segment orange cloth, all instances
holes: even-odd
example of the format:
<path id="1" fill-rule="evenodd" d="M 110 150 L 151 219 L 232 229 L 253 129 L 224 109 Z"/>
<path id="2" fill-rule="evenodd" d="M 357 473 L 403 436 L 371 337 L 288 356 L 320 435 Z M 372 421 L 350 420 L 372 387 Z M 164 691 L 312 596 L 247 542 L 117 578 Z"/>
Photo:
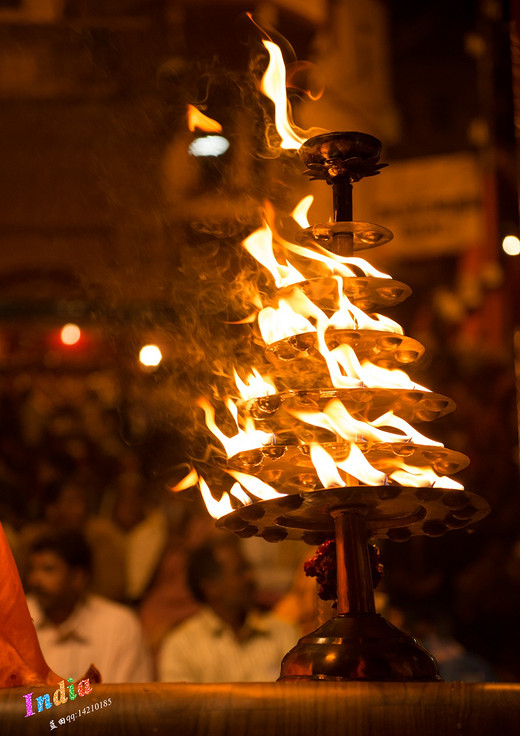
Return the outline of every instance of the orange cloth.
<path id="1" fill-rule="evenodd" d="M 22 585 L 14 559 L 4 531 L 0 523 L 0 687 L 57 685 L 63 678 L 51 671 L 44 658 L 39 645 L 37 635 L 28 608 Z"/>

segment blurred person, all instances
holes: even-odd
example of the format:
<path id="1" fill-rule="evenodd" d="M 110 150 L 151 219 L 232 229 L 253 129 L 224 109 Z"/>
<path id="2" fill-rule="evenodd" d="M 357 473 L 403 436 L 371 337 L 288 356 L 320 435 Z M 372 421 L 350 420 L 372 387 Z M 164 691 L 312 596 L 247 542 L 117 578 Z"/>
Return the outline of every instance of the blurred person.
<path id="1" fill-rule="evenodd" d="M 154 489 L 141 472 L 138 462 L 130 458 L 125 459 L 109 488 L 104 500 L 102 512 L 117 528 L 125 546 L 125 557 L 126 579 L 125 597 L 128 603 L 136 605 L 140 602 L 148 587 L 161 558 L 167 542 L 167 518 L 157 502 Z"/>
<path id="2" fill-rule="evenodd" d="M 299 566 L 295 572 L 290 588 L 275 604 L 272 611 L 276 617 L 290 623 L 298 629 L 300 636 L 307 635 L 335 615 L 331 602 L 327 601 L 322 601 L 318 598 L 316 580 L 305 573 L 304 562 L 312 556 L 308 547 L 301 559 Z"/>
<path id="3" fill-rule="evenodd" d="M 309 546 L 302 541 L 286 540 L 281 544 L 266 543 L 264 538 L 254 536 L 242 540 L 241 545 L 245 555 L 253 569 L 256 583 L 256 604 L 264 610 L 273 610 L 292 588 L 295 578 L 303 564 L 303 560 L 309 558 Z"/>
<path id="4" fill-rule="evenodd" d="M 236 538 L 218 535 L 190 553 L 187 566 L 187 582 L 195 599 L 202 604 L 201 609 L 166 636 L 159 652 L 159 680 L 207 683 L 212 682 L 238 682 L 273 681 L 279 677 L 282 657 L 297 643 L 298 635 L 293 626 L 270 615 L 254 610 L 255 581 L 252 570 L 243 553 Z"/>
<path id="5" fill-rule="evenodd" d="M 166 540 L 160 558 L 139 604 L 138 613 L 148 643 L 155 658 L 165 636 L 177 625 L 199 610 L 200 604 L 194 597 L 187 583 L 187 561 L 191 551 L 216 535 L 221 534 L 216 528 L 213 520 L 203 507 L 201 498 L 187 499 L 168 491 L 160 508 L 166 521 Z"/>
<path id="6" fill-rule="evenodd" d="M 124 600 L 126 591 L 126 565 L 124 536 L 111 521 L 90 513 L 88 499 L 90 487 L 90 479 L 81 474 L 71 474 L 49 485 L 45 493 L 44 516 L 42 520 L 31 523 L 22 528 L 18 541 L 18 553 L 16 557 L 22 579 L 25 583 L 27 572 L 29 551 L 34 541 L 39 537 L 53 531 L 76 531 L 84 534 L 92 551 L 92 564 L 91 587 L 92 592 L 119 601 Z"/>
<path id="7" fill-rule="evenodd" d="M 78 532 L 64 531 L 42 537 L 33 543 L 30 554 L 27 601 L 44 657 L 52 670 L 66 678 L 81 679 L 92 663 L 99 669 L 104 682 L 142 682 L 151 680 L 151 663 L 139 622 L 135 614 L 125 606 L 88 592 L 92 566 L 91 550 L 85 538 Z"/>

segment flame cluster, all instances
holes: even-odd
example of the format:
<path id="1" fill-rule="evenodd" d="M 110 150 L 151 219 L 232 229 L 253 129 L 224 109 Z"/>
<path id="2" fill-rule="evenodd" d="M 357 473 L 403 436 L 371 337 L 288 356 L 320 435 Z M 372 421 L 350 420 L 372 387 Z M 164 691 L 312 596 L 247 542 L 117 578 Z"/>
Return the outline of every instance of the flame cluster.
<path id="1" fill-rule="evenodd" d="M 367 398 L 392 389 L 411 397 L 429 390 L 414 383 L 402 369 L 390 368 L 359 354 L 352 336 L 373 335 L 376 342 L 398 340 L 404 331 L 396 322 L 380 314 L 368 313 L 350 298 L 346 286 L 356 279 L 376 280 L 383 284 L 392 280 L 361 258 L 337 256 L 315 241 L 310 247 L 285 238 L 276 230 L 273 208 L 265 205 L 263 225 L 243 240 L 243 248 L 264 267 L 269 289 L 255 289 L 252 299 L 251 339 L 263 347 L 271 362 L 271 370 L 262 374 L 261 367 L 233 366 L 236 395 L 223 397 L 228 426 L 233 425 L 233 433 L 225 432 L 216 419 L 215 407 L 204 397 L 198 401 L 208 428 L 225 452 L 232 485 L 216 500 L 205 479 L 195 469 L 173 489 L 180 490 L 197 484 L 210 513 L 217 519 L 239 506 L 283 496 L 291 485 L 289 476 L 303 472 L 299 463 L 277 472 L 276 463 L 289 445 L 300 450 L 311 490 L 357 485 L 394 485 L 461 488 L 460 484 L 434 471 L 430 465 L 406 462 L 416 448 L 443 448 L 442 444 L 424 437 L 388 405 L 377 411 L 377 400 L 369 414 L 354 409 Z M 274 102 L 276 126 L 284 149 L 299 148 L 307 137 L 290 123 L 285 90 L 285 70 L 280 49 L 270 41 L 263 42 L 271 57 L 260 90 Z M 309 227 L 307 216 L 313 198 L 305 197 L 291 214 L 293 230 L 304 231 Z M 269 483 L 259 473 L 243 472 L 249 465 L 240 458 L 256 456 L 271 458 Z M 301 360 L 285 360 L 283 346 L 294 343 L 301 354 Z M 390 448 L 386 455 L 377 448 Z M 370 461 L 374 450 L 377 462 Z"/>

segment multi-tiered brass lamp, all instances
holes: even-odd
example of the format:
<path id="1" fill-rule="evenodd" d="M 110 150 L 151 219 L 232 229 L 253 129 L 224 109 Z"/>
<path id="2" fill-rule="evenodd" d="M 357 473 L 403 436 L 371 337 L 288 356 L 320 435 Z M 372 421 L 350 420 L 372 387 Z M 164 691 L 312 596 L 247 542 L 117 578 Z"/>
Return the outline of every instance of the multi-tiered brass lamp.
<path id="1" fill-rule="evenodd" d="M 279 488 L 284 494 L 268 500 L 253 500 L 223 515 L 216 524 L 242 537 L 258 535 L 268 541 L 301 540 L 315 546 L 335 537 L 337 560 L 337 615 L 298 643 L 283 659 L 280 679 L 411 681 L 440 680 L 435 660 L 414 639 L 395 628 L 375 611 L 369 542 L 380 540 L 404 541 L 417 534 L 433 537 L 474 524 L 488 513 L 487 502 L 446 477 L 465 467 L 468 458 L 437 443 L 428 444 L 400 429 L 400 422 L 428 422 L 455 409 L 451 399 L 412 384 L 384 386 L 376 380 L 332 385 L 325 355 L 340 348 L 358 366 L 367 361 L 378 368 L 401 368 L 417 361 L 425 351 L 420 343 L 393 329 L 386 329 L 384 320 L 366 327 L 358 315 L 397 304 L 408 296 L 410 289 L 399 281 L 358 272 L 353 255 L 356 251 L 382 245 L 392 238 L 391 232 L 378 225 L 352 220 L 352 185 L 361 178 L 379 173 L 380 141 L 367 134 L 340 131 L 309 138 L 299 150 L 312 178 L 322 179 L 332 186 L 334 214 L 332 222 L 301 229 L 298 240 L 305 249 L 349 260 L 353 276 L 333 277 L 322 274 L 279 289 L 272 301 L 275 307 L 296 289 L 299 298 L 313 302 L 328 317 L 336 311 L 338 301 L 347 298 L 354 313 L 352 325 L 332 321 L 320 338 L 319 330 L 307 330 L 264 345 L 275 376 L 283 376 L 284 389 L 243 401 L 239 410 L 276 439 L 255 449 L 239 452 L 227 460 L 227 467 L 256 477 Z M 315 447 L 321 447 L 341 470 L 342 483 L 323 484 L 315 470 Z M 374 471 L 376 477 L 357 473 L 348 462 L 355 454 Z M 353 435 L 338 429 L 337 414 L 346 413 L 356 429 Z M 390 433 L 386 433 L 388 417 L 398 418 Z M 329 418 L 320 424 L 312 419 L 317 416 Z M 414 483 L 415 476 L 429 479 Z M 343 374 L 350 372 L 343 362 Z"/>

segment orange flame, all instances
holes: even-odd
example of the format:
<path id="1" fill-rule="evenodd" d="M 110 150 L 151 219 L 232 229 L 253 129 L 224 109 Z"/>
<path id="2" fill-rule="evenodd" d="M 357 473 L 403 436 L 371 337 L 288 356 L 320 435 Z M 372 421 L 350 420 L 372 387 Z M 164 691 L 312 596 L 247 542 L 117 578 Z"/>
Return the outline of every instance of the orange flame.
<path id="1" fill-rule="evenodd" d="M 235 370 L 234 371 L 235 382 L 240 392 L 241 398 L 244 400 L 276 394 L 276 388 L 270 379 L 262 377 L 258 371 L 253 367 L 253 373 L 248 376 L 245 383 L 242 381 Z"/>
<path id="2" fill-rule="evenodd" d="M 294 287 L 289 293 L 279 300 L 277 308 L 267 307 L 260 311 L 258 317 L 258 323 L 262 337 L 267 344 L 302 333 L 318 331 L 322 338 L 323 348 L 322 352 L 327 352 L 324 336 L 327 329 L 348 329 L 355 330 L 360 329 L 391 332 L 395 334 L 402 334 L 402 328 L 395 322 L 384 316 L 375 314 L 371 317 L 357 307 L 343 294 L 341 277 L 331 277 L 336 279 L 338 283 L 338 300 L 341 307 L 329 318 L 299 287 Z"/>
<path id="3" fill-rule="evenodd" d="M 188 127 L 191 132 L 193 132 L 197 129 L 209 133 L 218 133 L 222 132 L 222 126 L 216 121 L 203 114 L 202 112 L 192 105 L 188 103 L 187 108 L 187 117 Z"/>
<path id="4" fill-rule="evenodd" d="M 316 443 L 312 443 L 310 449 L 310 456 L 319 478 L 322 484 L 325 488 L 341 487 L 347 485 L 339 474 L 333 458 L 322 446 Z"/>
<path id="5" fill-rule="evenodd" d="M 342 280 L 339 276 L 334 276 L 338 285 L 338 295 L 340 307 L 336 313 L 330 318 L 328 326 L 339 329 L 354 329 L 384 331 L 402 335 L 404 330 L 398 323 L 383 315 L 375 314 L 371 317 L 369 316 L 350 301 L 343 292 L 342 285 Z"/>
<path id="6" fill-rule="evenodd" d="M 323 412 L 292 410 L 288 410 L 292 415 L 304 422 L 330 431 L 338 435 L 348 442 L 355 443 L 371 441 L 382 442 L 409 442 L 443 447 L 442 443 L 426 438 L 418 432 L 404 420 L 394 415 L 392 411 L 387 412 L 372 422 L 364 422 L 353 417 L 339 399 L 331 399 L 325 407 Z M 391 431 L 392 427 L 396 431 Z"/>
<path id="7" fill-rule="evenodd" d="M 228 492 L 224 492 L 220 500 L 216 501 L 211 492 L 207 484 L 203 478 L 199 478 L 199 485 L 200 491 L 209 513 L 213 518 L 218 519 L 224 515 L 233 511 L 233 509 Z"/>
<path id="8" fill-rule="evenodd" d="M 238 412 L 234 403 L 229 399 L 226 400 L 226 405 L 234 419 L 238 430 L 237 434 L 232 437 L 225 435 L 217 425 L 215 421 L 215 413 L 214 409 L 206 399 L 200 398 L 197 402 L 198 406 L 204 410 L 207 428 L 219 439 L 229 458 L 242 451 L 257 449 L 273 441 L 273 435 L 262 431 L 254 429 L 254 421 L 250 419 L 245 430 L 242 430 L 238 425 Z"/>
<path id="9" fill-rule="evenodd" d="M 273 277 L 278 288 L 293 284 L 305 279 L 291 264 L 284 265 L 279 263 L 276 259 L 273 250 L 273 234 L 271 229 L 266 222 L 263 228 L 260 228 L 247 237 L 242 243 L 246 250 L 258 261 L 269 270 Z"/>
<path id="10" fill-rule="evenodd" d="M 445 476 L 441 477 L 430 468 L 423 467 L 419 468 L 408 465 L 402 461 L 396 461 L 399 467 L 390 474 L 390 478 L 400 485 L 407 486 L 431 487 L 462 490 L 463 486 L 456 481 Z"/>
<path id="11" fill-rule="evenodd" d="M 367 360 L 360 362 L 354 350 L 350 345 L 342 344 L 332 350 L 328 349 L 323 338 L 318 341 L 319 349 L 326 361 L 333 386 L 337 388 L 365 387 L 372 388 L 399 388 L 411 390 L 419 390 L 430 391 L 426 388 L 413 382 L 405 372 L 399 369 L 387 369 L 376 365 Z"/>
<path id="12" fill-rule="evenodd" d="M 309 320 L 302 315 L 299 315 L 291 306 L 287 300 L 280 300 L 278 308 L 266 307 L 258 314 L 258 324 L 264 342 L 268 345 L 280 340 L 296 335 L 316 331 L 316 329 Z"/>
<path id="13" fill-rule="evenodd" d="M 282 54 L 280 48 L 271 41 L 262 40 L 263 44 L 269 53 L 270 59 L 269 64 L 261 81 L 260 89 L 275 104 L 275 126 L 282 140 L 280 146 L 284 149 L 298 149 L 308 137 L 303 135 L 303 131 L 297 132 L 288 119 L 288 107 L 286 95 L 286 72 Z"/>
<path id="14" fill-rule="evenodd" d="M 388 481 L 387 476 L 382 472 L 377 470 L 370 464 L 356 444 L 351 444 L 347 459 L 340 461 L 334 461 L 333 457 L 320 445 L 313 443 L 310 449 L 310 456 L 319 478 L 325 488 L 339 487 L 352 484 L 352 479 L 370 485 L 385 485 Z M 337 470 L 343 470 L 347 476 L 344 480 Z"/>
<path id="15" fill-rule="evenodd" d="M 331 332 L 341 337 L 344 332 L 366 331 L 403 335 L 403 330 L 397 322 L 378 314 L 367 314 L 346 296 L 354 291 L 343 280 L 363 276 L 382 280 L 392 278 L 360 258 L 339 256 L 319 244 L 318 234 L 301 233 L 301 239 L 308 247 L 287 241 L 277 232 L 273 207 L 266 203 L 264 225 L 249 235 L 243 242 L 244 247 L 272 276 L 276 289 L 284 289 L 264 307 L 264 294 L 251 284 L 249 303 L 257 310 L 256 317 L 262 338 L 267 345 L 296 336 L 314 332 L 315 345 L 326 363 L 332 385 L 338 389 L 367 388 L 430 390 L 414 383 L 403 370 L 390 370 L 358 358 L 356 351 L 346 342 L 332 349 L 328 348 Z M 356 420 L 339 399 L 334 397 L 319 411 L 292 409 L 290 401 L 283 407 L 286 412 L 306 424 L 329 431 L 342 447 L 341 460 L 335 459 L 324 446 L 314 442 L 307 445 L 312 463 L 323 488 L 333 488 L 360 483 L 372 486 L 396 483 L 401 485 L 446 488 L 463 488 L 460 484 L 446 477 L 440 477 L 432 468 L 412 466 L 394 457 L 372 455 L 374 464 L 386 468 L 384 472 L 372 466 L 362 450 L 371 450 L 371 443 L 408 443 L 413 450 L 414 445 L 444 446 L 420 433 L 390 410 L 371 421 Z M 274 103 L 275 125 L 281 140 L 280 149 L 298 149 L 310 135 L 293 124 L 286 94 L 287 80 L 281 49 L 270 40 L 262 40 L 270 61 L 260 83 L 260 90 Z M 285 496 L 257 477 L 235 470 L 227 471 L 237 482 L 216 501 L 204 479 L 193 470 L 172 489 L 180 490 L 198 482 L 202 495 L 211 514 L 217 518 L 232 511 L 231 496 L 241 505 Z M 198 401 L 205 414 L 206 425 L 223 446 L 228 456 L 274 444 L 275 434 L 257 430 L 252 416 L 239 416 L 237 405 L 228 397 L 224 402 L 238 431 L 231 438 L 217 426 L 214 409 L 205 398 Z M 244 381 L 234 370 L 235 383 L 243 401 L 277 394 L 273 380 L 253 368 Z M 215 133 L 222 132 L 222 126 L 189 104 L 188 109 L 189 128 Z M 302 231 L 310 228 L 307 216 L 314 197 L 306 196 L 290 214 Z M 327 296 L 323 303 L 317 298 L 315 303 L 307 294 L 323 293 Z M 296 440 L 306 445 L 307 431 L 300 434 L 295 429 Z M 309 284 L 317 276 L 326 283 Z M 242 319 L 241 323 L 255 320 L 252 315 Z M 368 344 L 376 344 L 379 338 L 376 334 Z M 408 456 L 405 447 L 400 455 Z M 311 134 L 325 131 L 315 129 Z"/>
<path id="16" fill-rule="evenodd" d="M 192 487 L 198 484 L 199 477 L 197 472 L 193 467 L 184 478 L 175 485 L 170 490 L 174 492 L 178 492 Z"/>
<path id="17" fill-rule="evenodd" d="M 318 261 L 328 268 L 330 275 L 336 274 L 345 277 L 353 277 L 357 275 L 352 267 L 358 269 L 366 276 L 377 278 L 391 278 L 388 274 L 379 271 L 365 260 L 358 257 L 344 257 L 333 253 L 317 244 L 311 249 L 288 241 L 280 236 L 274 229 L 274 213 L 272 207 L 269 203 L 265 203 L 265 212 L 266 216 L 263 227 L 254 232 L 244 240 L 242 244 L 257 261 L 271 272 L 278 288 L 303 281 L 305 277 L 285 258 L 286 265 L 279 264 L 273 254 L 273 244 L 286 251 L 292 252 L 300 257 L 308 259 L 312 268 L 312 261 Z M 295 208 L 291 216 L 299 224 L 303 226 L 308 225 L 306 221 L 306 215 L 312 200 L 312 196 L 303 198 Z"/>
<path id="18" fill-rule="evenodd" d="M 307 218 L 308 212 L 314 200 L 313 195 L 307 195 L 298 203 L 291 214 L 291 217 L 299 224 L 302 229 L 306 229 L 310 226 Z"/>
<path id="19" fill-rule="evenodd" d="M 369 485 L 385 485 L 388 480 L 386 475 L 382 472 L 377 470 L 370 464 L 357 445 L 351 444 L 348 457 L 343 461 L 337 463 L 337 467 L 343 470 L 350 476 L 354 477 L 358 480 Z"/>
<path id="20" fill-rule="evenodd" d="M 280 498 L 286 495 L 278 492 L 266 483 L 256 477 L 239 471 L 229 470 L 229 474 L 233 476 L 249 493 L 262 500 L 270 500 L 276 498 Z"/>
<path id="21" fill-rule="evenodd" d="M 238 482 L 234 484 L 230 490 L 230 495 L 234 496 L 238 500 L 240 501 L 242 505 L 250 505 L 252 502 L 251 498 L 247 495 Z"/>

